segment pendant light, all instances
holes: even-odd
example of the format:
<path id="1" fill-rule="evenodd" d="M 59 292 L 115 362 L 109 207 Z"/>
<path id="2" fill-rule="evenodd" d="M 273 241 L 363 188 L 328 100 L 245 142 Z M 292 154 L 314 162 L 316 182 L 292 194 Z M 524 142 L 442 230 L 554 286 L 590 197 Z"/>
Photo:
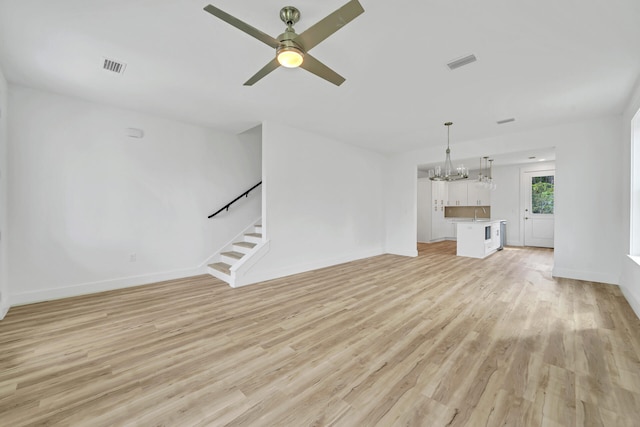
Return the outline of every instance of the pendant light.
<path id="1" fill-rule="evenodd" d="M 455 181 L 469 178 L 468 177 L 468 169 L 461 165 L 454 169 L 451 160 L 449 142 L 449 136 L 450 126 L 454 123 L 450 122 L 443 123 L 447 128 L 447 145 L 445 162 L 443 169 L 439 166 L 429 170 L 429 179 L 436 181 Z"/>
<path id="2" fill-rule="evenodd" d="M 478 176 L 478 181 L 476 185 L 480 188 L 485 188 L 491 190 L 496 190 L 496 185 L 493 180 L 492 175 L 492 167 L 493 159 L 489 159 L 489 157 L 485 156 L 480 159 L 480 170 Z M 483 164 L 483 158 L 484 160 L 484 167 Z"/>

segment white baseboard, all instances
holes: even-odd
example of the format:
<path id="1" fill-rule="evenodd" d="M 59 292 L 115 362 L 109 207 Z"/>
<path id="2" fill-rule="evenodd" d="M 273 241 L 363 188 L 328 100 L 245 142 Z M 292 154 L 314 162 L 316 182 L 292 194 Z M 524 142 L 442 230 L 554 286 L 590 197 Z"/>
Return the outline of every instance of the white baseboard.
<path id="1" fill-rule="evenodd" d="M 9 306 L 0 305 L 0 320 L 2 320 L 6 315 L 9 309 Z"/>
<path id="2" fill-rule="evenodd" d="M 620 288 L 624 296 L 634 312 L 640 319 L 640 301 L 637 299 L 640 298 L 640 257 L 626 256 L 623 265 L 620 281 Z"/>
<path id="3" fill-rule="evenodd" d="M 27 304 L 70 297 L 112 290 L 183 278 L 203 274 L 207 271 L 205 268 L 198 267 L 198 268 L 183 269 L 156 273 L 85 283 L 50 289 L 12 294 L 11 299 L 12 306 Z"/>
<path id="4" fill-rule="evenodd" d="M 400 255 L 400 256 L 417 257 L 418 255 L 418 250 L 415 248 L 411 249 L 405 248 L 388 248 L 386 251 L 387 254 Z"/>
<path id="5" fill-rule="evenodd" d="M 240 283 L 234 287 L 238 287 L 255 284 L 269 280 L 275 279 L 319 269 L 379 255 L 383 254 L 382 248 L 379 249 L 353 253 L 333 258 L 329 258 L 322 260 L 299 264 L 282 268 L 262 271 L 256 275 L 249 275 Z"/>
<path id="6" fill-rule="evenodd" d="M 640 319 L 640 301 L 636 300 L 634 296 L 626 287 L 622 286 L 620 286 L 620 288 L 624 296 L 634 312 L 635 312 L 636 316 Z"/>
<path id="7" fill-rule="evenodd" d="M 554 267 L 552 271 L 552 276 L 556 277 L 573 279 L 587 281 L 603 283 L 617 285 L 619 284 L 619 277 L 613 274 L 598 272 L 593 272 L 576 270 L 556 268 Z"/>

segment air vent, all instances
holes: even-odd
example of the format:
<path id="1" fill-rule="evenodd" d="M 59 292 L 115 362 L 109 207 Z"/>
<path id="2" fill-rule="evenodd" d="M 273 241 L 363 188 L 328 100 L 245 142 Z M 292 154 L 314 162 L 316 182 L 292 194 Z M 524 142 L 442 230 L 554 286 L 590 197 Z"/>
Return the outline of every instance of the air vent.
<path id="1" fill-rule="evenodd" d="M 472 54 L 450 62 L 446 65 L 452 70 L 453 70 L 469 64 L 474 62 L 478 59 Z"/>
<path id="2" fill-rule="evenodd" d="M 495 122 L 500 125 L 503 124 L 516 121 L 515 120 L 515 118 L 509 118 L 501 120 Z"/>
<path id="3" fill-rule="evenodd" d="M 116 73 L 121 74 L 123 74 L 126 67 L 125 63 L 114 60 L 113 59 L 103 58 L 103 69 L 106 70 Z"/>

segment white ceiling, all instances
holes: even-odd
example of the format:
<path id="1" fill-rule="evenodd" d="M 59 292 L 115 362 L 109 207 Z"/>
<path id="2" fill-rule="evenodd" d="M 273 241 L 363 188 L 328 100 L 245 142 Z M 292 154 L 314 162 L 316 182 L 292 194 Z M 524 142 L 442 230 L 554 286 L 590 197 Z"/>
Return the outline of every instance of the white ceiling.
<path id="1" fill-rule="evenodd" d="M 238 133 L 267 120 L 274 120 L 385 153 L 401 152 L 429 145 L 445 145 L 442 122 L 453 121 L 452 148 L 456 142 L 620 113 L 640 72 L 640 0 L 541 0 L 528 2 L 505 0 L 374 1 L 360 0 L 366 12 L 312 50 L 313 55 L 347 79 L 340 88 L 303 70 L 280 68 L 250 88 L 242 84 L 274 56 L 271 48 L 202 10 L 209 2 L 274 37 L 285 29 L 278 16 L 284 0 L 182 0 L 0 0 L 0 66 L 10 82 L 178 119 Z M 296 28 L 298 34 L 342 5 L 347 0 L 298 0 L 291 3 L 300 9 L 302 17 Z M 102 70 L 102 56 L 122 61 L 128 65 L 123 76 Z M 447 69 L 446 62 L 474 53 L 479 61 L 454 71 Z M 499 126 L 495 121 L 515 116 L 515 122 Z"/>
<path id="2" fill-rule="evenodd" d="M 556 157 L 554 146 L 547 148 L 538 148 L 525 151 L 504 153 L 495 155 L 487 153 L 487 160 L 493 160 L 493 167 L 498 167 L 531 164 L 534 163 L 555 161 Z M 456 167 L 463 165 L 475 174 L 470 174 L 471 178 L 481 169 L 490 165 L 486 161 L 479 158 L 461 158 L 456 156 L 456 152 L 452 149 L 451 153 L 452 165 Z M 444 148 L 440 160 L 436 162 L 418 165 L 418 170 L 425 172 L 437 166 L 444 168 L 445 153 Z"/>

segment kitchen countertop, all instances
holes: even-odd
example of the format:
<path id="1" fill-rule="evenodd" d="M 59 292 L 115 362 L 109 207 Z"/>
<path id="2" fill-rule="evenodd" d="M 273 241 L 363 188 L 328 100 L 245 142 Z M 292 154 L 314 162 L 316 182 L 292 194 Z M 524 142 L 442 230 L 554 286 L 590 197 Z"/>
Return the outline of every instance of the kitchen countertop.
<path id="1" fill-rule="evenodd" d="M 477 218 L 479 219 L 475 220 L 472 218 L 452 218 L 447 220 L 450 222 L 455 223 L 486 223 L 503 221 L 503 219 L 485 218 Z"/>

